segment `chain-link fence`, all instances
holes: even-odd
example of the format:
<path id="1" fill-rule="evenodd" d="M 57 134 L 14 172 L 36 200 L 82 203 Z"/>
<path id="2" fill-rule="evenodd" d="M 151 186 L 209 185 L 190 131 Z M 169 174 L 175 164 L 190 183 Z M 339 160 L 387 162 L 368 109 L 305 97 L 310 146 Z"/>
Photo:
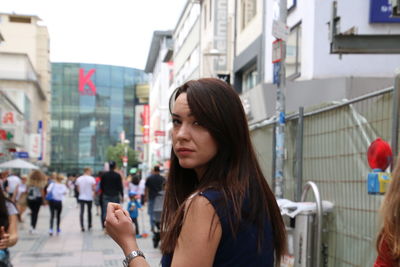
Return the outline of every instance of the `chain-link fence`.
<path id="1" fill-rule="evenodd" d="M 371 170 L 368 165 L 366 153 L 370 143 L 379 136 L 390 143 L 392 130 L 393 87 L 350 101 L 345 101 L 305 112 L 302 139 L 298 134 L 298 114 L 288 116 L 285 132 L 285 142 L 286 154 L 284 172 L 284 197 L 291 200 L 296 200 L 296 190 L 307 182 L 312 181 L 316 183 L 323 199 L 334 203 L 334 211 L 328 223 L 328 266 L 372 266 L 376 256 L 375 247 L 376 235 L 379 228 L 379 208 L 383 196 L 369 195 L 367 191 L 367 175 Z M 261 165 L 271 187 L 272 183 L 274 155 L 274 124 L 271 123 L 252 130 L 252 139 L 258 153 Z M 297 149 L 298 142 L 302 142 L 302 181 L 298 182 L 300 174 L 296 173 L 298 160 Z"/>

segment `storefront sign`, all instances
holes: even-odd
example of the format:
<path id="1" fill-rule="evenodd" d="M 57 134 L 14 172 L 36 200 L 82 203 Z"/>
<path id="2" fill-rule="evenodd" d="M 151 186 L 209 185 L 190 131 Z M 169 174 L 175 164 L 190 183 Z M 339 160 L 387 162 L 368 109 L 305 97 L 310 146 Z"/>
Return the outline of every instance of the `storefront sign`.
<path id="1" fill-rule="evenodd" d="M 370 0 L 370 22 L 373 23 L 400 23 L 400 18 L 398 17 L 392 17 L 392 7 L 389 0 Z"/>
<path id="2" fill-rule="evenodd" d="M 41 138 L 40 134 L 32 134 L 30 135 L 29 144 L 29 155 L 33 158 L 38 158 L 40 155 L 41 142 Z"/>
<path id="3" fill-rule="evenodd" d="M 0 140 L 7 140 L 9 141 L 13 139 L 14 137 L 14 133 L 8 130 L 0 129 Z"/>
<path id="4" fill-rule="evenodd" d="M 16 152 L 16 154 L 15 154 L 17 158 L 29 158 L 29 153 L 27 152 L 22 151 L 20 152 Z"/>
<path id="5" fill-rule="evenodd" d="M 15 125 L 16 123 L 16 116 L 15 112 L 9 111 L 7 111 L 2 113 L 2 125 Z"/>
<path id="6" fill-rule="evenodd" d="M 79 70 L 79 82 L 78 87 L 80 96 L 81 95 L 88 95 L 92 96 L 96 95 L 96 88 L 94 84 L 90 78 L 94 74 L 96 70 L 91 68 L 85 76 L 84 70 L 85 69 L 81 68 Z M 86 86 L 86 85 L 89 87 L 88 89 Z"/>
<path id="7" fill-rule="evenodd" d="M 43 160 L 44 148 L 45 143 L 43 127 L 43 121 L 39 120 L 38 123 L 38 130 L 37 132 L 39 136 L 40 140 L 39 152 L 38 157 L 37 155 L 38 160 Z"/>
<path id="8" fill-rule="evenodd" d="M 150 137 L 150 110 L 149 105 L 144 105 L 144 108 L 142 113 L 141 114 L 143 129 L 143 143 L 145 144 L 149 143 Z"/>
<path id="9" fill-rule="evenodd" d="M 227 58 L 226 54 L 227 48 L 227 35 L 228 7 L 227 0 L 215 0 L 215 9 L 214 40 L 214 48 L 218 50 L 221 54 L 215 57 L 214 66 L 214 70 L 217 72 L 223 72 L 227 70 Z"/>

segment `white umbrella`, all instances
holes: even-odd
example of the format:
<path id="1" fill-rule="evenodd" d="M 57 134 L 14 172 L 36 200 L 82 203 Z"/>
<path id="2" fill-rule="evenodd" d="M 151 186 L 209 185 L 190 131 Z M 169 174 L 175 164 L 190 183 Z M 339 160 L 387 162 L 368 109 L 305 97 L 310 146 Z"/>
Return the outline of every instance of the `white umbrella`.
<path id="1" fill-rule="evenodd" d="M 39 169 L 39 167 L 24 160 L 20 159 L 14 159 L 0 164 L 0 168 L 19 169 Z"/>

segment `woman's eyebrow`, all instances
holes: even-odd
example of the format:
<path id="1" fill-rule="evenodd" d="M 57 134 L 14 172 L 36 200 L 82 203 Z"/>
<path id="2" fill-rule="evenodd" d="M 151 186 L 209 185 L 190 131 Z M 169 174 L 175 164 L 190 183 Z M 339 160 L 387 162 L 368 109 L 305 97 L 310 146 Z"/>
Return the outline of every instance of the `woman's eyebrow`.
<path id="1" fill-rule="evenodd" d="M 176 117 L 181 117 L 181 116 L 175 113 L 171 113 L 171 116 Z M 193 117 L 195 116 L 191 113 L 187 114 L 187 117 Z"/>

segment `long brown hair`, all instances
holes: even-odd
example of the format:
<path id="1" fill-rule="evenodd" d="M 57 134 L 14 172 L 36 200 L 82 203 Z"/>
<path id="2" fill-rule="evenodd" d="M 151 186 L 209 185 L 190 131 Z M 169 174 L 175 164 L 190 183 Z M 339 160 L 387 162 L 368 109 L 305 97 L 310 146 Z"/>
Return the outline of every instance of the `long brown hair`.
<path id="1" fill-rule="evenodd" d="M 270 189 L 262 172 L 252 145 L 246 118 L 240 98 L 231 86 L 221 80 L 212 78 L 201 79 L 189 81 L 176 89 L 170 100 L 170 112 L 174 101 L 182 93 L 186 93 L 189 107 L 191 112 L 199 123 L 208 130 L 218 144 L 217 154 L 211 159 L 203 176 L 198 179 L 194 170 L 181 168 L 173 149 L 171 153 L 171 165 L 167 182 L 164 206 L 161 222 L 161 230 L 162 240 L 161 249 L 163 253 L 171 253 L 175 248 L 184 218 L 183 205 L 188 196 L 196 191 L 201 191 L 213 187 L 222 193 L 224 203 L 232 207 L 232 216 L 228 213 L 228 220 L 234 235 L 238 232 L 240 221 L 244 219 L 257 225 L 259 232 L 259 244 L 262 237 L 266 217 L 271 222 L 273 233 L 273 241 L 277 262 L 286 250 L 286 234 L 282 218 L 274 196 Z M 242 213 L 242 205 L 245 198 L 249 200 L 249 209 L 246 213 Z"/>
<path id="2" fill-rule="evenodd" d="M 41 188 L 44 188 L 47 182 L 47 180 L 45 174 L 39 170 L 34 170 L 30 173 L 29 178 L 27 185 L 28 186 L 33 186 Z"/>
<path id="3" fill-rule="evenodd" d="M 382 221 L 382 226 L 380 231 L 378 235 L 376 246 L 378 251 L 380 251 L 381 242 L 383 241 L 387 242 L 388 246 L 391 250 L 391 254 L 393 258 L 399 260 L 400 258 L 400 192 L 400 157 L 398 156 L 397 162 L 394 171 L 392 175 L 392 179 L 381 206 L 381 210 L 380 210 Z"/>

